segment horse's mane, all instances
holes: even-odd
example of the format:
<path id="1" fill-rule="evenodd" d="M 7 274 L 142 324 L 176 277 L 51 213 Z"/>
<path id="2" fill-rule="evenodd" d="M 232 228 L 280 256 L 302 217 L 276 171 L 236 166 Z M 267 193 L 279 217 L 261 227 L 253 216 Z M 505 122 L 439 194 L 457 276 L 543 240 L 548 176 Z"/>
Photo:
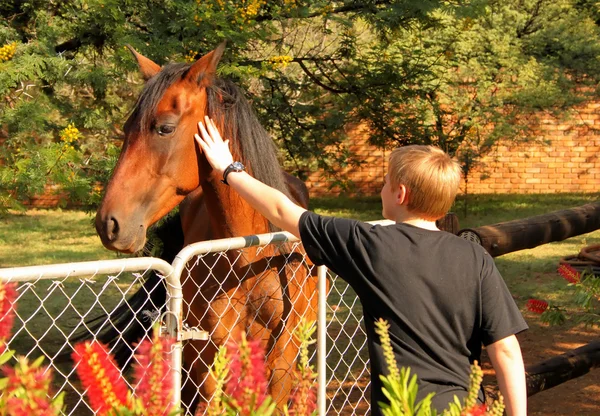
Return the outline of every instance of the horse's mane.
<path id="1" fill-rule="evenodd" d="M 277 155 L 277 151 L 272 139 L 263 127 L 248 102 L 242 90 L 232 82 L 228 80 L 217 78 L 207 89 L 207 98 L 208 102 L 207 113 L 214 120 L 220 121 L 219 128 L 224 137 L 229 139 L 234 151 L 242 158 L 242 162 L 250 165 L 251 172 L 254 177 L 264 183 L 283 192 L 288 194 L 280 164 Z"/>
<path id="2" fill-rule="evenodd" d="M 253 176 L 262 182 L 289 195 L 273 141 L 261 124 L 241 89 L 231 81 L 215 77 L 206 89 L 208 115 L 219 124 L 220 131 L 225 138 L 229 139 L 234 152 L 240 156 L 241 162 L 248 166 Z M 184 76 L 190 65 L 182 63 L 173 63 L 165 66 L 147 82 L 137 101 L 130 119 L 135 120 L 139 118 L 142 131 L 148 131 L 151 127 L 151 121 L 157 106 L 167 89 L 175 82 Z M 203 79 L 198 79 L 199 85 Z"/>

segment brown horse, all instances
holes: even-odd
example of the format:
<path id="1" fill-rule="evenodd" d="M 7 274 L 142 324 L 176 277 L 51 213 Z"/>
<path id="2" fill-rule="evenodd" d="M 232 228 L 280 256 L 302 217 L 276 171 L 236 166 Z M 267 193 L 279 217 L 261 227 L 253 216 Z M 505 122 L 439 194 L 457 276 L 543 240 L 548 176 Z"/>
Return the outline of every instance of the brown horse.
<path id="1" fill-rule="evenodd" d="M 224 49 L 224 44 L 192 64 L 169 64 L 163 68 L 132 50 L 147 82 L 124 129 L 126 135 L 121 154 L 96 217 L 96 228 L 104 245 L 109 249 L 131 253 L 143 248 L 148 227 L 181 203 L 180 210 L 185 245 L 204 240 L 256 234 L 274 231 L 272 225 L 215 176 L 194 140 L 198 121 L 208 115 L 216 121 L 223 136 L 230 140 L 234 157 L 246 165 L 248 171 L 258 179 L 306 204 L 307 198 L 297 180 L 283 173 L 278 162 L 275 146 L 252 111 L 241 90 L 231 82 L 215 77 L 215 71 Z M 209 401 L 214 389 L 214 382 L 208 375 L 208 367 L 214 358 L 217 348 L 231 336 L 245 331 L 249 337 L 262 340 L 267 352 L 267 366 L 270 378 L 269 390 L 280 407 L 287 401 L 293 383 L 291 372 L 296 362 L 299 347 L 291 335 L 302 316 L 314 320 L 316 316 L 316 282 L 300 264 L 302 252 L 284 253 L 285 249 L 268 248 L 262 249 L 251 248 L 240 252 L 206 256 L 192 268 L 189 277 L 182 276 L 185 306 L 184 318 L 189 326 L 196 326 L 210 332 L 210 341 L 189 341 L 184 347 L 184 374 L 189 374 L 182 393 L 187 411 L 193 412 L 196 403 Z"/>

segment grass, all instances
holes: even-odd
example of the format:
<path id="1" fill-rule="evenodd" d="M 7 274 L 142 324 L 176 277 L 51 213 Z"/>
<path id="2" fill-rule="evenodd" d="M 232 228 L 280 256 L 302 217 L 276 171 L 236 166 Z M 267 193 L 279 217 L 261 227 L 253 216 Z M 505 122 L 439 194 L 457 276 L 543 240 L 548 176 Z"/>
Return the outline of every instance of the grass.
<path id="1" fill-rule="evenodd" d="M 115 258 L 117 256 L 103 247 L 93 225 L 93 216 L 87 213 L 76 211 L 46 210 L 31 210 L 24 213 L 10 213 L 0 218 L 0 268 L 84 261 Z"/>
<path id="2" fill-rule="evenodd" d="M 93 215 L 75 211 L 59 211 L 33 210 L 22 214 L 10 213 L 0 219 L 0 267 L 12 267 L 117 258 L 115 254 L 103 248 L 93 226 Z M 128 279 L 122 279 L 104 290 L 101 282 L 94 285 L 82 285 L 78 278 L 55 286 L 49 282 L 37 282 L 34 289 L 24 289 L 19 304 L 19 314 L 27 323 L 17 321 L 18 332 L 13 342 L 20 352 L 34 357 L 40 354 L 44 345 L 62 345 L 65 341 L 65 334 L 76 324 L 80 315 L 99 307 L 93 304 L 102 291 L 102 303 L 106 308 L 122 297 L 117 291 L 126 289 Z M 587 245 L 600 243 L 600 230 L 588 234 L 505 255 L 496 259 L 496 263 L 517 303 L 524 311 L 524 304 L 530 298 L 541 298 L 573 310 L 575 304 L 572 291 L 556 272 L 559 259 L 564 256 L 578 253 L 581 248 Z M 477 227 L 578 206 L 599 200 L 600 194 L 555 194 L 551 195 L 476 195 L 458 199 L 453 209 L 459 216 L 460 228 Z M 354 292 L 339 280 L 333 283 L 334 290 L 330 291 L 328 316 L 330 320 L 335 314 L 336 322 L 331 322 L 328 332 L 336 341 L 329 341 L 331 352 L 327 360 L 338 379 L 354 376 L 358 378 L 364 372 L 362 356 L 367 352 L 355 350 L 364 343 L 364 335 L 358 330 L 358 319 L 361 315 L 360 304 L 356 303 Z M 381 220 L 381 205 L 378 197 L 355 198 L 336 197 L 311 200 L 311 209 L 318 213 L 367 220 Z M 76 405 L 77 397 L 73 396 L 69 409 Z M 28 315 L 37 317 L 29 322 Z M 65 332 L 56 328 L 59 323 Z"/>

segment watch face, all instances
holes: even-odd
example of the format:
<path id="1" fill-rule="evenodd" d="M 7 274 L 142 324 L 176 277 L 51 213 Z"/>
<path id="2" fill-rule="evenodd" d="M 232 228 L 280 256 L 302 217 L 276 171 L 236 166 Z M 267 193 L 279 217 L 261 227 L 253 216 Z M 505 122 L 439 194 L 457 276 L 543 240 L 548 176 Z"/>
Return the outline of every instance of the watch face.
<path id="1" fill-rule="evenodd" d="M 244 165 L 240 162 L 237 161 L 232 163 L 232 167 L 237 171 L 241 171 L 245 169 Z"/>

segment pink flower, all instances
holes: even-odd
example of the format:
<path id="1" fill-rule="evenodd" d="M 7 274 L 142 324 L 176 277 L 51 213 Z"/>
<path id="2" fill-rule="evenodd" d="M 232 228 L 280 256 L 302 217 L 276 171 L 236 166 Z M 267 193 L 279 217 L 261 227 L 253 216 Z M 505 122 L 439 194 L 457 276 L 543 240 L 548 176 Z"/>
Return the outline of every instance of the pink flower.
<path id="1" fill-rule="evenodd" d="M 252 403 L 256 409 L 262 404 L 267 395 L 267 383 L 265 367 L 265 352 L 259 340 L 247 340 L 243 334 L 240 344 L 230 340 L 227 347 L 230 362 L 229 373 L 230 376 L 224 390 L 227 395 L 236 403 L 241 414 L 246 414 L 250 412 Z"/>
<path id="2" fill-rule="evenodd" d="M 134 365 L 135 378 L 137 382 L 135 388 L 135 394 L 141 401 L 145 410 L 145 414 L 154 416 L 167 415 L 172 411 L 171 397 L 173 388 L 173 383 L 171 363 L 169 358 L 169 354 L 174 343 L 173 339 L 160 338 L 159 336 L 155 335 L 152 341 L 145 339 L 138 347 L 136 356 L 138 363 Z"/>
<path id="3" fill-rule="evenodd" d="M 527 301 L 527 309 L 534 313 L 541 314 L 545 312 L 549 307 L 549 306 L 547 302 L 542 300 L 531 299 Z"/>
<path id="4" fill-rule="evenodd" d="M 571 266 L 567 264 L 561 264 L 558 269 L 558 273 L 566 280 L 571 283 L 575 284 L 580 282 L 580 273 Z"/>
<path id="5" fill-rule="evenodd" d="M 97 414 L 102 416 L 107 414 L 111 409 L 120 407 L 129 404 L 129 391 L 112 356 L 110 356 L 105 346 L 96 342 L 87 342 L 76 345 L 72 357 L 75 363 L 78 376 L 87 392 L 91 407 Z"/>

